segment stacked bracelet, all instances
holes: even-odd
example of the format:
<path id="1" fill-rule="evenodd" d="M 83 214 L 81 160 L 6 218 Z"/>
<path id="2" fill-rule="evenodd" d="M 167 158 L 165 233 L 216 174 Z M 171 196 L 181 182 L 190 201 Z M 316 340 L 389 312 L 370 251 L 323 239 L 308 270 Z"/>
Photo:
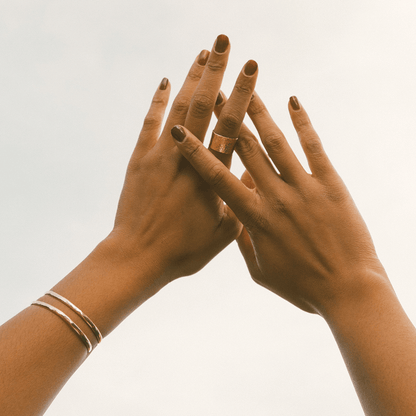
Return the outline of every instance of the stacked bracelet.
<path id="1" fill-rule="evenodd" d="M 92 350 L 92 345 L 89 339 L 77 324 L 68 316 L 60 310 L 53 306 L 45 302 L 39 301 L 34 301 L 31 305 L 39 306 L 47 309 L 62 319 L 68 326 L 72 328 L 87 348 L 89 354 Z M 77 315 L 81 317 L 91 330 L 95 336 L 99 344 L 102 340 L 102 336 L 96 325 L 92 322 L 90 318 L 86 315 L 78 308 L 67 299 L 60 295 L 52 291 L 48 291 L 45 295 L 51 296 L 57 299 L 63 303 L 76 313 Z"/>
<path id="2" fill-rule="evenodd" d="M 102 339 L 102 336 L 98 328 L 91 320 L 88 316 L 83 313 L 83 312 L 67 299 L 60 295 L 52 291 L 49 291 L 45 293 L 45 294 L 53 297 L 59 300 L 71 309 L 79 316 L 81 317 L 91 330 L 94 334 L 96 338 L 98 343 L 100 343 Z"/>

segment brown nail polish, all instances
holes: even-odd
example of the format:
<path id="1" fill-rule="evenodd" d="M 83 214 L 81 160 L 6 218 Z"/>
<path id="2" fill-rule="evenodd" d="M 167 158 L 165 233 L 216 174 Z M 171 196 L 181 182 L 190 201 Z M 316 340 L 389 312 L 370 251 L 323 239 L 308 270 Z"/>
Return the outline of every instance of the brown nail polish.
<path id="1" fill-rule="evenodd" d="M 198 58 L 198 64 L 202 66 L 205 66 L 209 57 L 209 51 L 205 50 L 202 50 Z"/>
<path id="2" fill-rule="evenodd" d="M 249 60 L 245 65 L 243 70 L 245 75 L 247 76 L 251 76 L 255 74 L 258 68 L 257 62 L 253 60 Z"/>
<path id="3" fill-rule="evenodd" d="M 226 50 L 229 44 L 229 38 L 225 35 L 219 35 L 216 40 L 215 47 L 215 52 L 220 53 L 224 53 Z"/>
<path id="4" fill-rule="evenodd" d="M 167 78 L 163 78 L 159 86 L 159 89 L 162 90 L 166 90 L 168 83 L 169 82 Z"/>
<path id="5" fill-rule="evenodd" d="M 290 102 L 292 109 L 296 111 L 300 110 L 300 106 L 298 100 L 296 96 L 292 96 L 291 98 L 290 96 Z"/>
<path id="6" fill-rule="evenodd" d="M 220 91 L 219 93 L 216 100 L 215 105 L 216 106 L 220 105 L 223 101 L 223 97 Z"/>
<path id="7" fill-rule="evenodd" d="M 251 101 L 253 101 L 255 99 L 255 95 L 253 93 L 250 100 Z"/>
<path id="8" fill-rule="evenodd" d="M 179 141 L 177 142 L 182 142 L 186 136 L 186 134 L 182 127 L 177 125 L 171 129 L 171 133 L 175 140 Z"/>

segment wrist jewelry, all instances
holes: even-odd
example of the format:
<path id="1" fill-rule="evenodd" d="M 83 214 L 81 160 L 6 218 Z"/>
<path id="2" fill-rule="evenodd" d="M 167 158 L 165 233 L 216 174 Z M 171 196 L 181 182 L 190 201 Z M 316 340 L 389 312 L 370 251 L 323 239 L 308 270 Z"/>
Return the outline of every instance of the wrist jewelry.
<path id="1" fill-rule="evenodd" d="M 49 291 L 44 294 L 54 297 L 66 305 L 71 309 L 80 317 L 81 317 L 91 330 L 95 336 L 97 340 L 98 343 L 100 343 L 102 339 L 102 336 L 97 326 L 92 322 L 90 318 L 86 315 L 70 301 L 62 296 L 52 291 Z"/>
<path id="2" fill-rule="evenodd" d="M 73 320 L 61 311 L 53 306 L 41 301 L 34 301 L 31 305 L 39 306 L 47 309 L 59 317 L 69 326 L 73 329 L 82 341 L 86 347 L 89 354 L 92 350 L 92 344 L 84 333 Z"/>

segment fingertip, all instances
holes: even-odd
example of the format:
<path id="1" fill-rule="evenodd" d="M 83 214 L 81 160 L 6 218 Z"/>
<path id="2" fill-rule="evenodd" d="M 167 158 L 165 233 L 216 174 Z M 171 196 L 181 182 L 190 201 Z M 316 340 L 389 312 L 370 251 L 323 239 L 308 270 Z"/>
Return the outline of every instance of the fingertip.
<path id="1" fill-rule="evenodd" d="M 202 50 L 196 59 L 197 60 L 197 64 L 201 66 L 205 66 L 209 58 L 210 54 L 210 52 L 209 51 L 204 49 L 205 50 Z"/>
<path id="2" fill-rule="evenodd" d="M 217 97 L 217 101 L 216 101 L 214 109 L 214 113 L 217 118 L 219 117 L 227 101 L 227 96 L 221 91 L 220 91 Z"/>
<path id="3" fill-rule="evenodd" d="M 298 131 L 308 125 L 312 125 L 308 115 L 306 111 L 296 96 L 292 96 L 289 100 L 288 106 L 290 115 L 294 126 L 297 131 Z"/>
<path id="4" fill-rule="evenodd" d="M 163 91 L 167 90 L 170 85 L 168 78 L 164 77 L 159 85 L 159 88 L 158 89 Z"/>
<path id="5" fill-rule="evenodd" d="M 215 41 L 213 49 L 215 53 L 220 54 L 222 54 L 226 52 L 229 48 L 230 42 L 228 36 L 224 35 L 225 34 L 220 34 Z"/>
<path id="6" fill-rule="evenodd" d="M 184 127 L 180 125 L 175 125 L 171 130 L 171 134 L 176 141 L 180 143 L 182 143 L 186 137 L 186 133 L 187 134 Z"/>
<path id="7" fill-rule="evenodd" d="M 219 91 L 215 104 L 216 107 L 221 106 L 223 104 L 225 104 L 224 100 L 224 96 L 222 92 L 223 91 Z"/>
<path id="8" fill-rule="evenodd" d="M 298 111 L 302 108 L 301 107 L 300 103 L 296 96 L 291 96 L 289 100 L 289 104 L 291 109 L 294 111 Z"/>

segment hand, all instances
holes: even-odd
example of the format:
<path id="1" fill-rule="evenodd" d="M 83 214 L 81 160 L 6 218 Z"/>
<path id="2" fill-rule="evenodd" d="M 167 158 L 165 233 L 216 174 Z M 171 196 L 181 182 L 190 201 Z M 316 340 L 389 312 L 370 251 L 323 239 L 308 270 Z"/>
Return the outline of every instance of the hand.
<path id="1" fill-rule="evenodd" d="M 220 87 L 230 51 L 228 37 L 219 35 L 211 53 L 203 50 L 192 66 L 183 86 L 175 100 L 160 137 L 159 132 L 170 93 L 170 84 L 164 80 L 154 97 L 129 165 L 116 217 L 114 229 L 107 240 L 122 248 L 129 262 L 140 267 L 144 252 L 146 260 L 151 259 L 155 286 L 159 287 L 178 277 L 195 273 L 240 234 L 242 226 L 233 213 L 200 177 L 177 149 L 171 135 L 171 129 L 177 124 L 183 124 L 202 142 L 207 131 L 215 104 L 221 100 Z M 238 136 L 239 128 L 253 94 L 257 75 L 257 64 L 250 60 L 239 75 L 232 96 L 224 109 L 215 129 L 218 134 L 234 137 Z M 228 167 L 231 162 L 231 155 L 216 154 Z M 180 129 L 174 129 L 175 134 L 181 134 Z"/>
<path id="2" fill-rule="evenodd" d="M 215 159 L 189 131 L 183 143 L 178 143 L 178 148 L 205 180 L 230 207 L 245 226 L 237 241 L 253 279 L 260 284 L 306 311 L 324 315 L 342 301 L 356 298 L 371 290 L 373 284 L 388 281 L 382 266 L 378 259 L 368 230 L 344 184 L 325 153 L 320 140 L 313 128 L 306 112 L 294 96 L 290 101 L 289 112 L 308 161 L 312 174 L 308 174 L 297 159 L 282 133 L 276 125 L 259 97 L 255 95 L 247 111 L 259 134 L 267 153 L 263 150 L 255 137 L 246 127 L 242 127 L 236 149 L 247 170 L 240 181 Z"/>

